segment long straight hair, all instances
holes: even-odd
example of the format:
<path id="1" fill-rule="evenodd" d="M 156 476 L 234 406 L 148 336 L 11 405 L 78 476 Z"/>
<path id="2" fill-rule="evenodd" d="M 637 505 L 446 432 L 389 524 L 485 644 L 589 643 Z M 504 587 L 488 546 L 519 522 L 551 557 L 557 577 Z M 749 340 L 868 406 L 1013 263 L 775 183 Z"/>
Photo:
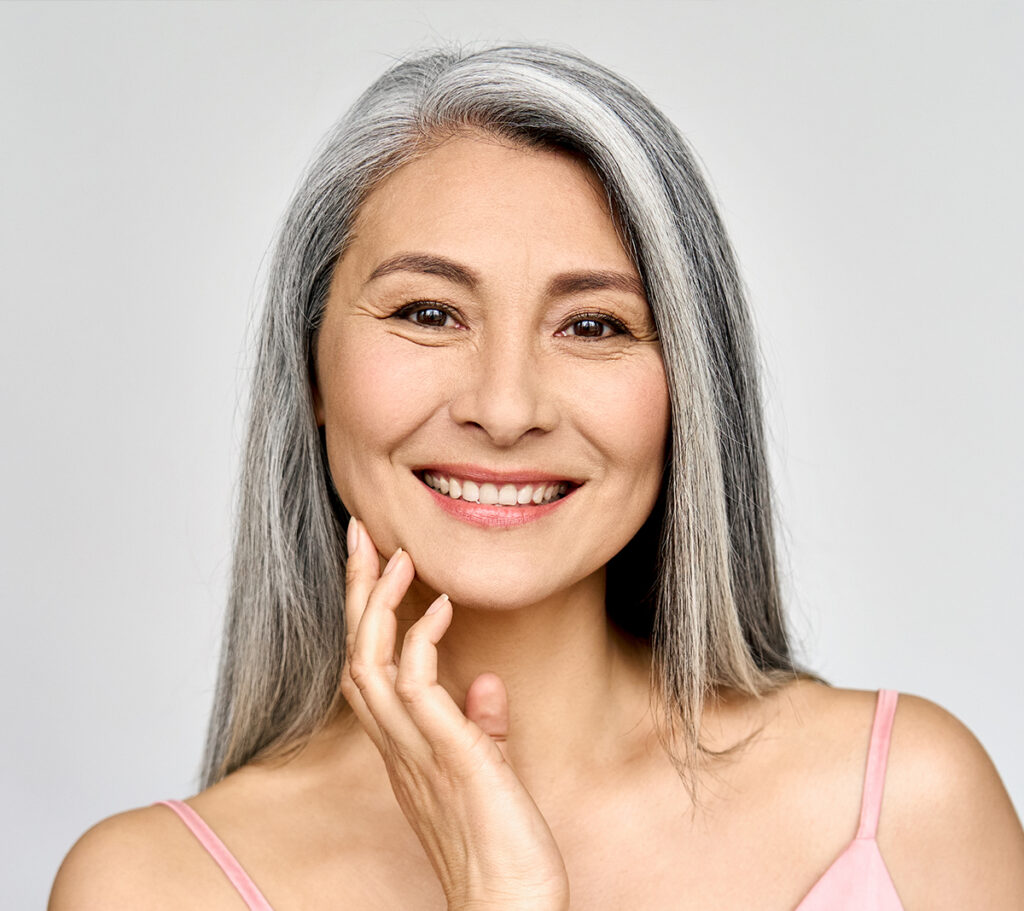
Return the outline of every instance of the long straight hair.
<path id="1" fill-rule="evenodd" d="M 345 508 L 333 491 L 311 401 L 312 356 L 334 266 L 343 254 L 359 207 L 378 182 L 443 139 L 467 130 L 482 129 L 527 147 L 566 149 L 584 157 L 602 181 L 624 245 L 637 266 L 660 337 L 672 408 L 663 484 L 655 509 L 637 536 L 608 564 L 608 618 L 652 647 L 652 701 L 658 701 L 659 734 L 684 782 L 691 788 L 703 753 L 699 730 L 705 701 L 725 686 L 758 697 L 804 673 L 794 664 L 780 602 L 759 390 L 757 349 L 734 255 L 707 185 L 683 137 L 642 93 L 618 75 L 572 51 L 522 43 L 468 51 L 456 46 L 418 53 L 393 65 L 356 102 L 323 141 L 285 213 L 267 278 L 242 468 L 231 587 L 217 684 L 202 774 L 205 787 L 248 762 L 300 745 L 341 707 L 339 684 L 344 658 Z"/>

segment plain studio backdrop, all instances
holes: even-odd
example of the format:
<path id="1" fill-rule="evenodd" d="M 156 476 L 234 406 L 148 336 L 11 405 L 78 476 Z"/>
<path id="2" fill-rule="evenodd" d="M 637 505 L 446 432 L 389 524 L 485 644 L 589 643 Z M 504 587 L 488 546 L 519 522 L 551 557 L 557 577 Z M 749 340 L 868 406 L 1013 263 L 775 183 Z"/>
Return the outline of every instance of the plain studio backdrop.
<path id="1" fill-rule="evenodd" d="M 548 41 L 583 52 L 635 82 L 679 125 L 704 163 L 734 242 L 760 333 L 789 608 L 802 657 L 835 685 L 864 689 L 892 688 L 929 697 L 962 718 L 987 747 L 1020 810 L 1024 808 L 1024 721 L 1020 685 L 1022 513 L 1021 353 L 1022 74 L 1022 5 L 979 3 L 491 3 L 438 1 L 317 4 L 3 4 L 0 8 L 0 125 L 2 469 L 0 586 L 3 730 L 1 821 L 4 907 L 41 907 L 63 853 L 90 824 L 124 809 L 193 793 L 212 689 L 230 557 L 232 514 L 251 356 L 250 329 L 267 247 L 302 168 L 320 137 L 364 88 L 399 56 L 438 41 Z"/>

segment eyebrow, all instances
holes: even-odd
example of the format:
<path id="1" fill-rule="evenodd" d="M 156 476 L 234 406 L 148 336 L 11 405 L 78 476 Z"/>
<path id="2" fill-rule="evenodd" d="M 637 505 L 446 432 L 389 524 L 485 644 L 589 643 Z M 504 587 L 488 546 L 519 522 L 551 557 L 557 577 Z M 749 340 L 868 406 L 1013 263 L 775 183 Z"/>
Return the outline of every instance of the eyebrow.
<path id="1" fill-rule="evenodd" d="M 436 275 L 474 291 L 481 283 L 480 277 L 471 269 L 443 256 L 418 253 L 402 253 L 387 259 L 376 267 L 367 280 L 366 285 L 387 275 L 399 272 L 411 272 Z M 646 300 L 646 292 L 640 277 L 613 270 L 577 270 L 557 275 L 549 281 L 546 291 L 548 297 L 554 298 L 592 290 L 611 290 L 634 294 Z"/>

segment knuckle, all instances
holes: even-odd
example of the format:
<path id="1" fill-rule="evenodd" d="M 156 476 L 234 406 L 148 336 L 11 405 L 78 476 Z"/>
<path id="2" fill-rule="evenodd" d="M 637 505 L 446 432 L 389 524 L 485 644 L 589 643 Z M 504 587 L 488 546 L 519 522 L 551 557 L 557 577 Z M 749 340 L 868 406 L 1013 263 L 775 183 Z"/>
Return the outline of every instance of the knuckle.
<path id="1" fill-rule="evenodd" d="M 416 681 L 401 676 L 396 679 L 395 686 L 395 692 L 402 701 L 407 704 L 414 704 L 419 702 L 422 698 L 422 689 Z"/>
<path id="2" fill-rule="evenodd" d="M 414 624 L 405 633 L 403 639 L 405 645 L 408 646 L 418 647 L 427 642 L 428 640 L 426 633 L 418 624 Z"/>
<path id="3" fill-rule="evenodd" d="M 349 662 L 349 675 L 354 684 L 361 690 L 365 690 L 371 679 L 374 671 L 371 665 L 363 660 L 357 658 Z"/>
<path id="4" fill-rule="evenodd" d="M 340 684 L 340 689 L 343 695 L 349 700 L 358 692 L 358 688 L 352 679 L 347 667 L 343 673 Z"/>

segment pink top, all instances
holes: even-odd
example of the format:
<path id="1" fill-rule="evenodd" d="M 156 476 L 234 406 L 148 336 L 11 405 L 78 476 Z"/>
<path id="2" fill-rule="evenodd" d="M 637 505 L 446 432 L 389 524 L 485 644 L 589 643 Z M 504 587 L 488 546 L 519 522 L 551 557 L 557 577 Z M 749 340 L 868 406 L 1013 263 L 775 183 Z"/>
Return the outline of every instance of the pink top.
<path id="1" fill-rule="evenodd" d="M 821 876 L 794 911 L 905 911 L 875 840 L 881 806 L 891 731 L 898 693 L 890 690 L 879 690 L 869 748 L 863 790 L 859 829 L 854 839 Z M 182 820 L 212 857 L 241 895 L 250 911 L 274 911 L 266 899 L 225 845 L 193 809 L 181 801 L 166 800 L 158 802 L 171 808 Z"/>
<path id="2" fill-rule="evenodd" d="M 898 696 L 897 691 L 879 690 L 869 746 L 863 790 L 859 827 L 855 837 L 818 880 L 794 911 L 905 911 L 877 845 L 876 836 L 882 800 L 891 732 Z"/>

